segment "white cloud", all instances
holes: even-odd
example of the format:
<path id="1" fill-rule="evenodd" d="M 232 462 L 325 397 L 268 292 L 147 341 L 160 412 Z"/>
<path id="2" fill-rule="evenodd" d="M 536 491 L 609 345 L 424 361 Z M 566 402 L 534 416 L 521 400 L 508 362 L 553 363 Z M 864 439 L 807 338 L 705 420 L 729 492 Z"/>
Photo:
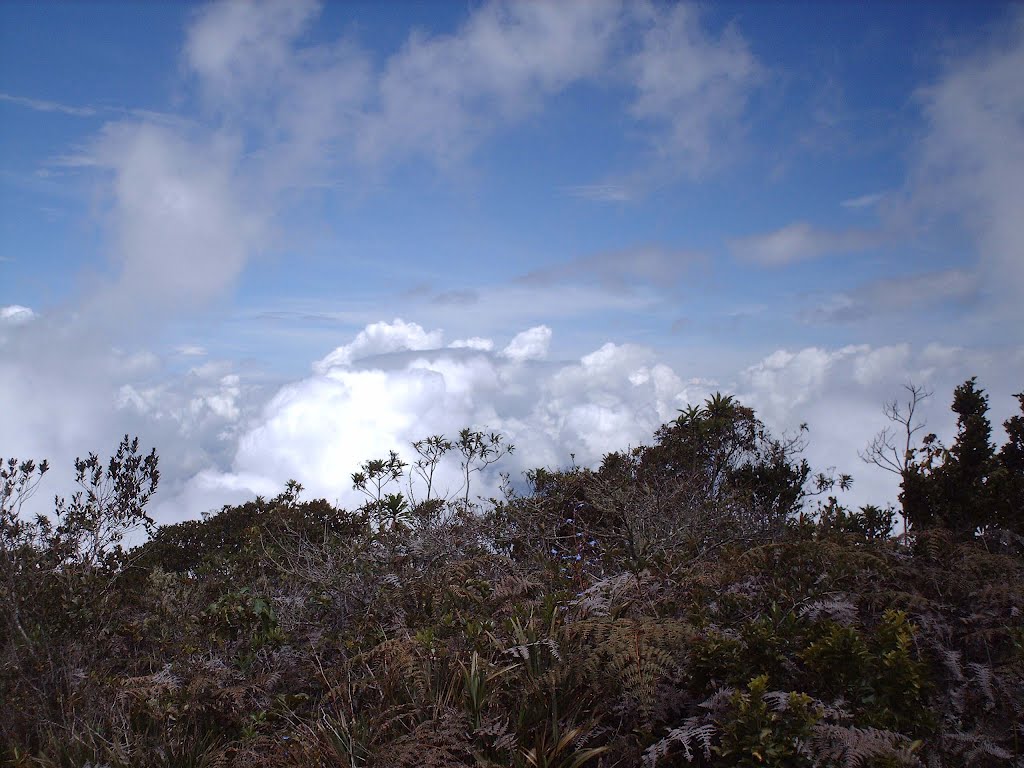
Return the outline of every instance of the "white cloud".
<path id="1" fill-rule="evenodd" d="M 605 183 L 599 184 L 576 185 L 566 188 L 565 191 L 569 196 L 601 202 L 627 202 L 634 197 L 633 191 L 623 183 Z"/>
<path id="2" fill-rule="evenodd" d="M 804 319 L 811 323 L 830 322 L 857 322 L 867 318 L 950 302 L 969 302 L 977 298 L 979 289 L 979 277 L 959 269 L 950 269 L 913 275 L 886 278 L 870 281 L 850 292 L 834 294 L 804 313 Z"/>
<path id="3" fill-rule="evenodd" d="M 760 77 L 760 68 L 744 40 L 734 28 L 728 28 L 716 39 L 703 29 L 698 8 L 687 2 L 667 6 L 643 5 L 641 13 L 646 17 L 641 47 L 629 61 L 627 67 L 638 92 L 630 110 L 635 116 L 658 126 L 663 132 L 657 142 L 660 151 L 684 170 L 695 175 L 724 160 L 717 151 L 728 138 L 735 138 L 738 121 L 750 93 Z"/>
<path id="4" fill-rule="evenodd" d="M 215 461 L 220 447 L 216 437 L 224 425 L 212 419 L 203 423 L 175 418 L 195 381 L 175 380 L 152 354 L 116 352 L 84 328 L 59 318 L 42 317 L 36 322 L 15 327 L 0 336 L 0 401 L 6 405 L 0 429 L 0 454 L 23 458 L 48 459 L 55 470 L 47 477 L 45 491 L 38 500 L 41 509 L 52 495 L 73 492 L 73 460 L 93 450 L 102 456 L 109 455 L 124 434 L 139 435 L 147 448 L 155 445 L 161 457 L 163 493 L 174 493 L 177 486 L 201 467 Z"/>
<path id="5" fill-rule="evenodd" d="M 566 465 L 572 452 L 580 464 L 593 466 L 608 452 L 650 441 L 655 430 L 688 404 L 700 402 L 720 386 L 700 379 L 685 380 L 647 348 L 609 343 L 572 362 L 522 362 L 487 350 L 435 348 L 332 367 L 281 388 L 238 437 L 232 459 L 221 471 L 204 470 L 162 508 L 171 516 L 186 503 L 194 513 L 248 493 L 273 494 L 291 477 L 303 482 L 310 494 L 352 505 L 360 503 L 348 477 L 362 461 L 397 450 L 409 461 L 411 442 L 430 434 L 454 434 L 464 426 L 499 430 L 519 449 L 498 468 L 514 475 L 531 467 Z M 858 345 L 779 350 L 741 371 L 735 384 L 722 387 L 753 407 L 775 433 L 795 432 L 804 421 L 810 424 L 808 458 L 816 470 L 832 466 L 855 475 L 855 490 L 845 498 L 848 503 L 896 502 L 895 479 L 862 464 L 857 454 L 886 423 L 880 407 L 909 380 L 930 387 L 937 393 L 923 412 L 931 428 L 948 437 L 954 423 L 947 407 L 953 387 L 975 373 L 992 395 L 994 425 L 1013 412 L 1012 394 L 1024 373 L 1024 348 L 1012 356 L 950 349 L 934 344 L 922 349 L 902 344 L 885 346 Z M 454 461 L 443 471 L 442 484 L 455 493 L 460 485 Z M 496 475 L 491 474 L 473 492 L 493 493 Z"/>
<path id="6" fill-rule="evenodd" d="M 520 3 L 490 2 L 479 7 L 456 33 L 442 36 L 412 35 L 401 50 L 388 60 L 377 86 L 376 109 L 369 111 L 359 137 L 359 155 L 366 160 L 375 161 L 412 152 L 425 152 L 443 164 L 461 158 L 501 122 L 517 119 L 538 107 L 542 99 L 604 70 L 613 38 L 622 24 L 621 3 L 573 1 L 558 3 Z"/>
<path id="7" fill-rule="evenodd" d="M 295 40 L 304 29 L 308 27 L 318 10 L 318 3 L 307 0 L 273 0 L 269 2 L 223 2 L 210 4 L 199 13 L 189 30 L 184 49 L 185 61 L 201 77 L 203 87 L 222 101 L 229 101 L 245 91 L 266 89 L 277 73 L 290 68 Z"/>
<path id="8" fill-rule="evenodd" d="M 35 111 L 59 113 L 79 117 L 90 117 L 96 115 L 97 110 L 92 107 L 73 106 L 51 101 L 24 97 L 4 93 L 0 93 L 0 101 L 18 105 Z"/>
<path id="9" fill-rule="evenodd" d="M 551 329 L 544 325 L 531 328 L 516 335 L 507 346 L 503 349 L 501 354 L 508 359 L 518 362 L 543 359 L 547 354 L 552 334 Z"/>
<path id="10" fill-rule="evenodd" d="M 0 394 L 13 404 L 0 427 L 0 444 L 22 456 L 49 457 L 58 470 L 46 491 L 68 492 L 56 475 L 67 475 L 74 455 L 111 450 L 123 433 L 141 434 L 146 445 L 157 445 L 165 478 L 153 510 L 161 522 L 178 520 L 259 494 L 274 495 L 291 476 L 306 484 L 309 494 L 356 505 L 348 476 L 364 460 L 397 448 L 409 459 L 409 442 L 433 433 L 453 434 L 465 426 L 499 430 L 520 449 L 500 466 L 517 478 L 525 468 L 566 465 L 572 452 L 581 464 L 594 465 L 606 452 L 649 441 L 655 429 L 689 403 L 701 402 L 718 384 L 682 377 L 649 348 L 607 343 L 571 362 L 540 361 L 551 337 L 549 328 L 531 328 L 508 343 L 516 353 L 494 352 L 478 340 L 455 349 L 442 347 L 443 335 L 403 321 L 370 325 L 341 348 L 351 350 L 348 362 L 323 366 L 306 379 L 281 386 L 273 395 L 226 363 L 212 360 L 176 377 L 151 353 L 118 353 L 83 336 L 72 337 L 30 324 L 15 327 L 0 342 Z M 948 436 L 953 424 L 947 405 L 953 386 L 975 373 L 992 395 L 994 425 L 1011 413 L 1024 371 L 1024 349 L 999 354 L 957 349 L 935 343 L 919 350 L 905 345 L 779 350 L 741 372 L 736 383 L 721 386 L 754 407 L 776 433 L 811 423 L 809 458 L 815 467 L 835 466 L 856 476 L 854 502 L 896 500 L 893 480 L 861 464 L 856 454 L 885 423 L 880 406 L 910 379 L 937 392 L 926 413 L 930 428 Z M 458 489 L 458 471 L 451 464 L 441 479 L 453 492 Z M 473 492 L 492 493 L 496 476 L 490 475 Z M 69 360 L 73 362 L 75 387 L 66 387 Z"/>
<path id="11" fill-rule="evenodd" d="M 495 0 L 478 5 L 455 32 L 446 35 L 415 32 L 377 68 L 371 56 L 346 39 L 314 45 L 304 36 L 319 13 L 319 2 L 217 2 L 197 14 L 185 43 L 185 66 L 196 76 L 209 108 L 231 125 L 243 119 L 275 149 L 268 161 L 268 178 L 284 176 L 301 185 L 346 155 L 372 168 L 422 154 L 443 167 L 464 160 L 487 136 L 543 107 L 545 99 L 584 83 L 622 83 L 635 94 L 627 110 L 644 124 L 660 153 L 672 159 L 673 172 L 697 173 L 719 163 L 720 152 L 758 79 L 758 65 L 740 35 L 732 27 L 716 37 L 706 32 L 695 8 L 682 4 L 669 8 L 611 0 L 573 0 L 557 3 L 520 3 Z M 602 200 L 631 198 L 628 184 L 575 186 L 569 193 Z"/>
<path id="12" fill-rule="evenodd" d="M 658 362 L 651 350 L 635 346 L 607 343 L 595 351 L 582 357 L 578 363 L 566 365 L 554 373 L 545 387 L 545 396 L 538 404 L 535 414 L 542 424 L 557 425 L 565 450 L 577 451 L 579 460 L 588 464 L 597 460 L 606 452 L 648 442 L 658 426 L 676 416 L 678 410 L 699 397 L 687 389 L 672 369 Z"/>
<path id="13" fill-rule="evenodd" d="M 550 338 L 549 328 L 535 328 L 518 335 L 511 344 L 525 356 L 498 354 L 482 349 L 420 349 L 416 355 L 394 355 L 321 368 L 309 378 L 283 386 L 240 438 L 229 471 L 200 473 L 179 499 L 165 502 L 168 515 L 186 499 L 204 509 L 221 503 L 222 496 L 248 487 L 252 493 L 272 493 L 292 476 L 308 487 L 310 493 L 356 505 L 360 499 L 352 491 L 349 476 L 362 461 L 398 449 L 408 460 L 410 442 L 435 432 L 452 435 L 465 426 L 501 431 L 509 441 L 521 448 L 500 467 L 513 473 L 544 464 L 551 466 L 566 464 L 572 451 L 581 462 L 596 463 L 606 452 L 648 440 L 655 429 L 685 404 L 689 387 L 646 348 L 608 344 L 570 364 L 522 363 L 541 352 Z M 452 462 L 441 478 L 453 493 L 459 489 L 457 467 Z M 492 474 L 478 490 L 494 491 Z M 397 321 L 388 328 L 413 326 Z M 357 338 L 373 335 L 366 328 Z"/>
<path id="14" fill-rule="evenodd" d="M 940 220 L 951 215 L 964 222 L 975 235 L 981 270 L 988 289 L 1000 304 L 999 309 L 1019 320 L 1021 316 L 1020 296 L 1024 294 L 1024 261 L 1021 257 L 1021 244 L 1024 240 L 1024 159 L 1024 82 L 1019 73 L 1024 70 L 1024 11 L 1014 7 L 986 47 L 968 56 L 952 60 L 938 81 L 918 93 L 927 123 L 911 185 L 916 205 Z"/>
<path id="15" fill-rule="evenodd" d="M 683 405 L 707 394 L 704 382 L 685 382 L 650 351 L 609 343 L 567 365 L 548 362 L 551 329 L 540 324 L 514 337 L 499 353 L 490 339 L 462 338 L 445 350 L 441 332 L 403 321 L 373 324 L 315 364 L 311 377 L 280 388 L 269 403 L 257 385 L 217 361 L 176 378 L 151 356 L 117 353 L 109 347 L 134 330 L 123 319 L 167 315 L 224 297 L 258 249 L 273 243 L 275 215 L 289 190 L 337 182 L 355 164 L 382 165 L 415 155 L 443 164 L 460 158 L 505 124 L 526 118 L 547 100 L 583 83 L 620 84 L 632 100 L 626 109 L 643 125 L 673 173 L 698 174 L 718 164 L 759 78 L 759 65 L 736 30 L 709 34 L 693 6 L 581 2 L 478 5 L 453 35 L 416 34 L 379 63 L 345 39 L 318 44 L 305 34 L 318 11 L 315 2 L 216 3 L 193 16 L 182 58 L 206 105 L 194 123 L 152 115 L 112 124 L 72 162 L 102 172 L 115 274 L 64 318 L 35 317 L 17 304 L 1 309 L 0 398 L 10 406 L 0 427 L 1 446 L 68 466 L 74 454 L 114 445 L 123 432 L 142 433 L 159 446 L 167 472 L 162 515 L 181 518 L 251 493 L 273 494 L 293 475 L 319 494 L 350 499 L 347 476 L 364 459 L 428 434 L 473 425 L 503 429 L 522 449 L 515 461 L 555 465 L 574 450 L 585 463 L 629 442 L 641 442 Z M 977 233 L 985 281 L 1009 300 L 1024 294 L 1019 210 L 1024 209 L 1022 122 L 1023 14 L 992 49 L 953 63 L 934 86 L 921 92 L 927 122 L 916 182 L 921 207 L 965 217 Z M 744 371 L 737 389 L 777 428 L 812 422 L 812 456 L 857 471 L 856 450 L 882 425 L 879 407 L 909 377 L 920 377 L 943 394 L 972 372 L 1003 395 L 1019 385 L 1022 356 L 994 361 L 982 354 L 936 346 L 921 351 L 895 345 L 782 350 Z M 536 276 L 549 290 L 513 285 L 482 290 L 477 301 L 489 311 L 461 333 L 491 333 L 499 323 L 530 324 L 572 314 L 650 310 L 650 296 L 611 289 L 678 279 L 687 263 L 675 254 L 651 250 L 645 258 L 580 259 Z M 830 232 L 801 222 L 734 243 L 736 256 L 769 266 L 877 246 L 878 234 L 857 230 Z M 879 282 L 867 298 L 894 305 L 926 292 L 953 299 L 969 294 L 971 276 L 954 269 L 915 283 Z M 575 194 L 608 200 L 632 194 L 630 185 L 609 183 L 575 188 Z M 452 302 L 431 308 L 430 325 L 466 312 Z M 855 292 L 834 298 L 845 312 L 866 298 Z M 601 285 L 569 285 L 580 271 L 590 269 Z M 866 196 L 847 201 L 847 207 L 875 204 Z M 185 476 L 192 477 L 182 496 L 175 491 Z M 35 101 L 31 109 L 61 106 Z"/>
<path id="16" fill-rule="evenodd" d="M 738 259 L 770 267 L 777 267 L 830 255 L 836 255 L 860 251 L 877 246 L 883 239 L 882 233 L 864 230 L 831 231 L 819 229 L 802 220 L 771 232 L 737 239 L 730 242 L 731 251 Z"/>
<path id="17" fill-rule="evenodd" d="M 974 374 L 991 396 L 991 422 L 998 425 L 1013 412 L 1015 404 L 1012 393 L 1019 390 L 1019 383 L 1024 377 L 1024 347 L 1012 353 L 958 350 L 933 343 L 917 350 L 906 343 L 886 346 L 852 345 L 836 349 L 813 347 L 796 350 L 778 350 L 744 371 L 736 389 L 741 400 L 752 407 L 777 434 L 784 431 L 795 432 L 803 422 L 810 426 L 808 456 L 815 470 L 833 466 L 854 476 L 854 490 L 844 498 L 850 504 L 897 502 L 898 478 L 863 463 L 858 456 L 878 431 L 889 425 L 882 412 L 882 404 L 901 394 L 903 385 L 911 381 L 935 392 L 920 411 L 929 429 L 949 441 L 956 423 L 948 408 L 954 387 Z M 1004 438 L 997 425 L 993 435 L 999 440 Z"/>
<path id="18" fill-rule="evenodd" d="M 236 142 L 219 137 L 190 141 L 168 127 L 144 123 L 127 122 L 109 125 L 93 146 L 92 156 L 98 167 L 110 173 L 110 204 L 108 216 L 114 260 L 120 269 L 112 284 L 103 288 L 90 299 L 90 311 L 120 325 L 126 306 L 147 308 L 146 314 L 208 302 L 231 286 L 265 233 L 264 223 L 253 207 L 255 201 L 247 200 L 237 170 L 240 149 Z"/>
<path id="19" fill-rule="evenodd" d="M 517 282 L 534 288 L 545 286 L 596 283 L 613 295 L 620 295 L 631 292 L 638 287 L 663 287 L 677 285 L 686 275 L 705 262 L 704 256 L 696 252 L 649 246 L 638 246 L 626 249 L 601 251 L 593 254 L 556 263 L 527 273 L 518 278 Z"/>
<path id="20" fill-rule="evenodd" d="M 325 373 L 334 368 L 345 367 L 360 359 L 377 355 L 405 351 L 413 351 L 439 348 L 443 337 L 442 332 L 437 330 L 428 332 L 416 323 L 408 323 L 396 318 L 392 323 L 380 322 L 371 324 L 362 330 L 351 343 L 340 346 L 314 364 L 314 370 L 319 373 Z"/>
<path id="21" fill-rule="evenodd" d="M 455 349 L 462 348 L 471 349 L 479 351 L 489 351 L 493 350 L 494 344 L 493 340 L 487 338 L 477 337 L 472 337 L 465 339 L 459 339 L 452 342 L 447 346 Z"/>
<path id="22" fill-rule="evenodd" d="M 368 55 L 344 39 L 318 45 L 310 44 L 303 36 L 319 14 L 320 3 L 309 1 L 217 2 L 200 11 L 187 34 L 184 50 L 185 66 L 195 75 L 211 121 L 245 137 L 251 144 L 251 173 L 255 182 L 269 192 L 322 186 L 332 183 L 338 168 L 339 147 L 351 145 L 368 100 L 371 86 L 371 63 Z"/>
<path id="23" fill-rule="evenodd" d="M 186 357 L 201 357 L 206 355 L 207 353 L 206 349 L 201 345 L 189 344 L 183 344 L 175 347 L 176 354 Z"/>
<path id="24" fill-rule="evenodd" d="M 31 309 L 27 307 L 19 305 L 9 305 L 0 307 L 0 322 L 12 324 L 21 324 L 29 322 L 36 317 L 36 313 Z"/>
<path id="25" fill-rule="evenodd" d="M 884 192 L 871 193 L 841 201 L 842 208 L 854 209 L 871 208 L 883 200 L 886 196 Z"/>

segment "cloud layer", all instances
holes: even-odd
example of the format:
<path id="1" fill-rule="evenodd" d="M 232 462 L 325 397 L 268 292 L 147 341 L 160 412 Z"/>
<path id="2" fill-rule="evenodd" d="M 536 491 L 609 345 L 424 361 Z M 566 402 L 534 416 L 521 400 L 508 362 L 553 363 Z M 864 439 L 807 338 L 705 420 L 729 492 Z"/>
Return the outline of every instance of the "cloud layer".
<path id="1" fill-rule="evenodd" d="M 1018 349 L 1009 362 L 994 355 L 935 345 L 917 351 L 906 345 L 779 350 L 743 370 L 735 381 L 720 385 L 698 378 L 685 379 L 646 347 L 608 343 L 574 361 L 548 361 L 544 355 L 552 332 L 544 327 L 525 330 L 495 354 L 491 340 L 477 339 L 474 346 L 442 346 L 443 332 L 397 320 L 372 325 L 316 365 L 313 376 L 282 387 L 240 433 L 229 468 L 200 472 L 165 510 L 171 516 L 179 509 L 210 506 L 235 494 L 275 494 L 289 478 L 299 479 L 311 493 L 354 506 L 361 498 L 352 489 L 348 476 L 363 461 L 396 450 L 408 461 L 414 458 L 409 444 L 431 434 L 455 435 L 463 426 L 500 431 L 520 449 L 474 490 L 483 496 L 495 491 L 499 469 L 519 478 L 521 472 L 539 466 L 565 466 L 573 455 L 580 465 L 596 465 L 605 453 L 649 442 L 658 426 L 674 418 L 688 404 L 699 403 L 720 387 L 752 406 L 776 433 L 795 433 L 803 422 L 812 426 L 807 455 L 816 469 L 835 467 L 856 477 L 855 491 L 845 498 L 850 503 L 895 502 L 896 479 L 862 464 L 857 454 L 886 423 L 880 407 L 911 380 L 937 393 L 923 411 L 930 428 L 948 435 L 953 427 L 947 404 L 954 386 L 975 373 L 993 395 L 993 414 L 996 425 L 1012 411 L 1012 387 L 1024 374 L 1024 349 Z M 453 462 L 439 476 L 450 492 L 458 492 L 461 482 Z"/>

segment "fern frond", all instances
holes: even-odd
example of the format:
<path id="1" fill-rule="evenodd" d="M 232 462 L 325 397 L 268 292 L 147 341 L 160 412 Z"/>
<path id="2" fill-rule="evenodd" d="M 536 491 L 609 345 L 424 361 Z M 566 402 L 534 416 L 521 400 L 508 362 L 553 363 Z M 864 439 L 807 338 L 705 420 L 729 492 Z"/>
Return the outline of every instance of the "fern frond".
<path id="1" fill-rule="evenodd" d="M 857 621 L 858 613 L 856 605 L 844 596 L 812 601 L 803 607 L 800 613 L 804 617 L 812 621 L 816 621 L 823 617 L 845 626 L 853 625 Z"/>
<path id="2" fill-rule="evenodd" d="M 986 699 L 986 709 L 991 711 L 996 705 L 996 701 L 995 692 L 993 686 L 993 673 L 990 667 L 978 663 L 972 662 L 967 665 L 969 670 L 973 673 L 973 678 L 975 683 Z"/>
<path id="3" fill-rule="evenodd" d="M 695 759 L 694 746 L 699 747 L 706 759 L 710 759 L 712 752 L 712 743 L 718 729 L 715 724 L 699 717 L 691 717 L 680 727 L 670 730 L 666 736 L 646 749 L 644 753 L 644 765 L 648 768 L 654 768 L 660 759 L 668 756 L 674 744 L 681 745 L 684 756 L 689 763 Z"/>
<path id="4" fill-rule="evenodd" d="M 870 765 L 874 759 L 887 759 L 906 766 L 919 766 L 922 762 L 913 752 L 917 745 L 904 735 L 896 732 L 871 728 L 861 728 L 831 724 L 813 725 L 809 748 L 817 763 L 838 762 L 847 768 L 859 768 Z"/>

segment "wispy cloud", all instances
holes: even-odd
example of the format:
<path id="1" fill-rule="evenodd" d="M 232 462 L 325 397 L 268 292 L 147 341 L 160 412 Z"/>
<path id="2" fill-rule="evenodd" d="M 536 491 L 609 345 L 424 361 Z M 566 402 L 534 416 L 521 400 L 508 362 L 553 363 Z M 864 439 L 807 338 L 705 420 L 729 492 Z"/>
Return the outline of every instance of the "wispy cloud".
<path id="1" fill-rule="evenodd" d="M 872 207 L 884 199 L 886 195 L 884 192 L 876 192 L 844 200 L 841 203 L 841 207 L 849 209 L 859 209 Z"/>
<path id="2" fill-rule="evenodd" d="M 647 246 L 618 250 L 600 252 L 565 261 L 526 273 L 517 279 L 518 283 L 530 286 L 547 286 L 570 283 L 596 283 L 604 288 L 619 292 L 626 292 L 637 286 L 664 288 L 672 288 L 686 275 L 706 261 L 703 255 L 692 251 L 676 250 L 655 246 Z"/>
<path id="3" fill-rule="evenodd" d="M 450 290 L 439 293 L 431 297 L 430 301 L 435 304 L 444 305 L 460 305 L 467 306 L 475 304 L 479 301 L 479 293 L 471 289 L 465 289 L 463 290 Z"/>
<path id="4" fill-rule="evenodd" d="M 600 202 L 627 202 L 634 198 L 634 193 L 628 186 L 621 184 L 606 183 L 602 184 L 577 185 L 564 188 L 565 193 L 570 196 Z"/>
<path id="5" fill-rule="evenodd" d="M 835 255 L 866 250 L 878 245 L 887 238 L 882 231 L 855 229 L 833 231 L 817 228 L 806 222 L 800 221 L 771 232 L 732 240 L 729 244 L 733 255 L 742 261 L 753 263 L 768 267 L 780 267 L 829 255 Z"/>
<path id="6" fill-rule="evenodd" d="M 199 357 L 206 356 L 207 352 L 205 348 L 199 345 L 186 344 L 175 347 L 175 353 L 181 356 L 188 357 Z"/>
<path id="7" fill-rule="evenodd" d="M 934 84 L 917 92 L 925 117 L 924 135 L 918 144 L 919 154 L 911 183 L 916 206 L 940 221 L 954 220 L 965 224 L 975 237 L 981 274 L 1000 310 L 1014 316 L 1019 328 L 1022 311 L 1020 298 L 1024 293 L 1024 261 L 1021 257 L 1021 244 L 1024 240 L 1024 155 L 1024 77 L 1024 9 L 1016 5 L 993 34 L 989 44 L 968 56 L 951 60 L 942 76 Z"/>
<path id="8" fill-rule="evenodd" d="M 714 150 L 736 138 L 742 124 L 739 119 L 754 88 L 761 79 L 762 69 L 742 35 L 732 26 L 716 37 L 705 30 L 697 6 L 679 2 L 671 7 L 642 6 L 650 24 L 643 34 L 641 47 L 625 65 L 636 89 L 636 96 L 630 109 L 634 117 L 658 128 L 653 138 L 663 163 L 692 176 L 701 174 L 721 160 L 722 155 Z"/>
<path id="9" fill-rule="evenodd" d="M 0 93 L 0 101 L 9 103 L 36 111 L 64 114 L 79 117 L 94 117 L 98 112 L 96 108 L 89 106 L 74 106 L 52 101 L 19 96 L 4 93 Z"/>
<path id="10" fill-rule="evenodd" d="M 811 323 L 829 322 L 834 323 L 856 322 L 879 315 L 949 302 L 967 303 L 977 299 L 979 295 L 979 281 L 977 276 L 960 269 L 949 269 L 871 281 L 850 292 L 832 294 L 802 314 L 804 321 Z"/>
<path id="11" fill-rule="evenodd" d="M 486 2 L 476 7 L 461 26 L 449 34 L 412 33 L 401 48 L 380 63 L 348 38 L 312 47 L 302 37 L 320 11 L 317 3 L 306 0 L 293 3 L 217 3 L 203 10 L 189 31 L 184 57 L 211 109 L 240 121 L 259 115 L 275 140 L 284 137 L 293 155 L 278 166 L 288 172 L 300 156 L 307 166 L 323 167 L 324 145 L 347 148 L 340 156 L 373 167 L 389 165 L 423 155 L 442 167 L 458 165 L 495 133 L 539 111 L 548 99 L 587 82 L 624 83 L 624 109 L 638 123 L 638 134 L 655 149 L 657 168 L 673 177 L 702 173 L 728 153 L 716 151 L 730 140 L 751 91 L 759 81 L 760 66 L 739 32 L 731 28 L 716 36 L 707 29 L 699 11 L 687 5 L 670 7 L 605 0 L 529 3 Z M 569 194 L 605 202 L 622 201 L 634 194 L 625 184 L 598 183 L 569 188 Z"/>
<path id="12" fill-rule="evenodd" d="M 605 70 L 615 38 L 623 26 L 623 7 L 620 2 L 602 0 L 597 2 L 486 4 L 478 8 L 456 33 L 444 36 L 412 35 L 401 51 L 389 59 L 376 85 L 378 108 L 368 112 L 357 142 L 362 158 L 373 159 L 424 150 L 443 163 L 456 160 L 496 128 L 536 111 L 545 99 Z"/>

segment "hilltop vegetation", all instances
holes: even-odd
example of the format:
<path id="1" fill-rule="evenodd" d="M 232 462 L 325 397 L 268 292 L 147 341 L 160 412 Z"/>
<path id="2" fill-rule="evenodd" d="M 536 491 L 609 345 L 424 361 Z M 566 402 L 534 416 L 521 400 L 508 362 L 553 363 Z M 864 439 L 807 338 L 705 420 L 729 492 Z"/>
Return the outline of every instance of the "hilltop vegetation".
<path id="1" fill-rule="evenodd" d="M 511 449 L 499 435 L 464 430 L 456 440 L 435 436 L 416 443 L 418 461 L 408 468 L 396 455 L 367 461 L 351 478 L 368 500 L 352 512 L 301 496 L 301 486 L 181 524 L 155 527 L 144 510 L 159 481 L 157 457 L 126 439 L 108 465 L 93 455 L 75 465 L 83 493 L 58 504 L 51 518 L 27 519 L 21 509 L 48 467 L 11 460 L 0 475 L 0 701 L 0 758 L 13 766 L 641 766 L 1024 766 L 1024 415 L 1005 422 L 1006 443 L 996 451 L 984 394 L 971 379 L 953 394 L 959 432 L 948 450 L 931 434 L 907 451 L 892 453 L 893 435 L 882 435 L 868 458 L 893 457 L 909 532 L 894 536 L 894 508 L 845 509 L 831 494 L 851 479 L 818 474 L 800 457 L 801 437 L 773 437 L 749 408 L 719 395 L 660 428 L 650 445 L 607 455 L 599 468 L 538 469 L 529 473 L 530 491 L 474 504 L 468 488 L 472 476 Z M 430 484 L 446 455 L 460 461 L 467 487 L 447 498 Z M 145 544 L 125 552 L 122 537 L 137 525 L 151 532 Z M 412 470 L 428 492 L 412 499 L 397 481 Z M 917 427 L 906 418 L 907 444 Z"/>

